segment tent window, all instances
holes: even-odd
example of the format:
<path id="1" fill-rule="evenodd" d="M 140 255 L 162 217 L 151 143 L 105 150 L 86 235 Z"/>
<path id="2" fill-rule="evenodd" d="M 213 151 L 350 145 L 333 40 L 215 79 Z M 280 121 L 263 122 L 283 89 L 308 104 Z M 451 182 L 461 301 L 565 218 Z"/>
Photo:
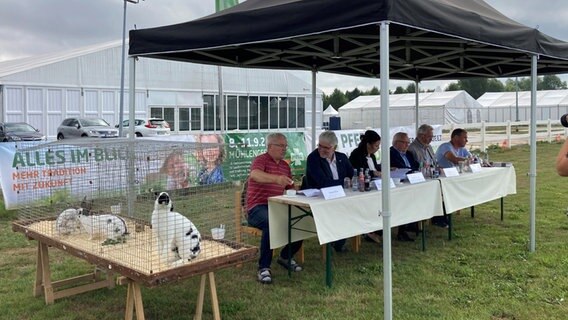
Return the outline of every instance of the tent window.
<path id="1" fill-rule="evenodd" d="M 273 129 L 277 129 L 278 127 L 278 98 L 276 97 L 271 97 L 270 100 L 269 114 L 270 118 L 270 128 Z"/>
<path id="2" fill-rule="evenodd" d="M 219 96 L 217 95 L 215 95 L 215 118 L 214 116 L 215 121 L 215 125 L 213 129 L 214 130 L 218 129 L 220 130 L 220 109 Z M 226 107 L 226 103 L 225 101 L 225 105 Z M 225 116 L 226 118 L 226 115 Z"/>
<path id="3" fill-rule="evenodd" d="M 179 131 L 189 131 L 190 129 L 189 108 L 179 108 Z"/>
<path id="4" fill-rule="evenodd" d="M 167 108 L 163 108 L 163 115 L 164 113 L 163 119 L 167 121 L 170 126 L 170 130 L 172 131 L 176 131 L 175 114 L 175 109 L 171 107 L 165 107 Z"/>
<path id="5" fill-rule="evenodd" d="M 155 118 L 163 118 L 163 115 L 162 108 L 151 108 L 150 111 L 150 117 Z"/>
<path id="6" fill-rule="evenodd" d="M 296 97 L 292 97 L 288 99 L 289 109 L 289 115 L 288 128 L 296 128 L 297 126 L 297 114 Z"/>
<path id="7" fill-rule="evenodd" d="M 201 130 L 201 112 L 200 108 L 191 108 L 190 111 L 190 120 L 191 130 Z"/>
<path id="8" fill-rule="evenodd" d="M 287 128 L 288 126 L 288 99 L 285 97 L 281 97 L 277 100 L 279 100 L 279 128 Z"/>
<path id="9" fill-rule="evenodd" d="M 248 97 L 246 96 L 239 96 L 238 103 L 239 121 L 238 128 L 242 130 L 248 130 L 248 121 L 249 117 L 248 106 Z"/>
<path id="10" fill-rule="evenodd" d="M 249 97 L 249 113 L 250 125 L 250 129 L 257 129 L 259 128 L 258 121 L 259 119 L 258 114 L 258 97 Z"/>
<path id="11" fill-rule="evenodd" d="M 260 129 L 268 129 L 269 110 L 268 97 L 264 96 L 260 96 Z"/>
<path id="12" fill-rule="evenodd" d="M 227 99 L 227 108 L 226 106 L 227 113 L 226 111 L 227 126 L 226 126 L 228 130 L 232 130 L 237 129 L 237 121 L 238 117 L 237 110 L 237 96 L 228 96 Z"/>
<path id="13" fill-rule="evenodd" d="M 204 121 L 204 130 L 212 131 L 214 130 L 215 116 L 214 109 L 215 111 L 213 96 L 211 95 L 204 95 L 203 99 L 204 101 L 203 111 Z"/>
<path id="14" fill-rule="evenodd" d="M 305 98 L 303 98 L 299 97 L 297 103 L 297 110 L 298 128 L 304 128 L 305 126 Z"/>

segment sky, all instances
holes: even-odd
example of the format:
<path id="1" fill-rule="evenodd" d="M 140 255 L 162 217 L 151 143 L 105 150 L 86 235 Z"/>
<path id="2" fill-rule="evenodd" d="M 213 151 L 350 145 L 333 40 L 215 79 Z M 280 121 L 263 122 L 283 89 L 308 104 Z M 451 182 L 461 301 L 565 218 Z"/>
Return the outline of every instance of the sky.
<path id="1" fill-rule="evenodd" d="M 124 1 L 120 0 L 1 0 L 2 6 L 0 13 L 0 61 L 22 58 L 48 53 L 59 52 L 95 44 L 118 40 L 122 39 L 122 30 Z M 172 24 L 193 20 L 214 13 L 215 9 L 215 0 L 142 0 L 137 4 L 127 3 L 127 30 L 135 28 L 140 29 Z M 485 0 L 489 4 L 509 17 L 528 26 L 537 28 L 544 33 L 562 40 L 568 41 L 568 2 L 564 0 Z M 379 80 L 322 73 L 318 73 L 316 86 L 329 95 L 336 87 L 342 91 L 357 89 L 364 91 L 380 86 Z M 425 81 L 420 84 L 423 89 L 443 88 L 452 81 Z M 410 82 L 391 80 L 391 89 L 401 86 L 406 87 Z M 304 80 L 311 83 L 311 76 L 309 72 L 294 72 Z"/>

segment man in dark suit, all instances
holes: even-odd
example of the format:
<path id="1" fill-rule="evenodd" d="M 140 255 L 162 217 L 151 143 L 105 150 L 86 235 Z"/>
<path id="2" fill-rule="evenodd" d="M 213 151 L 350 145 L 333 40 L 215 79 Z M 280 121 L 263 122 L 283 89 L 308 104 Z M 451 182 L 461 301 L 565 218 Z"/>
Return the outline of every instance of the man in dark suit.
<path id="1" fill-rule="evenodd" d="M 413 157 L 412 153 L 408 152 L 408 148 L 410 144 L 410 141 L 407 133 L 403 132 L 397 132 L 393 137 L 393 144 L 390 148 L 390 163 L 391 167 L 400 168 L 406 168 L 410 169 L 414 171 L 419 169 L 419 164 Z"/>
<path id="2" fill-rule="evenodd" d="M 333 131 L 324 131 L 319 135 L 317 149 L 310 153 L 307 158 L 306 174 L 302 189 L 307 188 L 317 188 L 317 189 L 334 186 L 342 186 L 345 178 L 351 178 L 353 174 L 353 169 L 347 156 L 340 152 L 335 151 L 338 143 L 338 139 Z M 347 240 L 343 239 L 334 242 L 332 245 L 337 252 L 343 252 L 347 250 L 344 245 Z"/>
<path id="3" fill-rule="evenodd" d="M 407 168 L 413 170 L 418 170 L 419 166 L 418 162 L 413 157 L 412 153 L 408 152 L 407 153 L 410 142 L 407 132 L 397 132 L 393 137 L 393 144 L 390 148 L 390 163 L 391 167 L 400 168 Z M 399 226 L 398 229 L 397 239 L 401 241 L 415 241 L 408 235 L 407 231 L 418 231 L 418 227 L 416 223 L 412 223 L 405 225 Z"/>

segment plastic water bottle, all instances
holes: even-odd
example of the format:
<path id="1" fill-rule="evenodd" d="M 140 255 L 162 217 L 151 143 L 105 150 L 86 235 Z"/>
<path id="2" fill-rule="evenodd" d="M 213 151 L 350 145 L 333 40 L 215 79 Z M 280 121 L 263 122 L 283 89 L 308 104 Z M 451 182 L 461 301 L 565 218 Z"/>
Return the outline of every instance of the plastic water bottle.
<path id="1" fill-rule="evenodd" d="M 358 180 L 357 169 L 354 169 L 353 175 L 351 179 L 351 183 L 352 191 L 358 191 Z"/>
<path id="2" fill-rule="evenodd" d="M 343 188 L 346 190 L 349 190 L 351 187 L 351 178 L 347 177 L 345 177 L 344 180 Z"/>
<path id="3" fill-rule="evenodd" d="M 365 181 L 364 172 L 363 168 L 360 168 L 360 170 L 358 178 L 358 189 L 360 192 L 364 192 L 365 185 Z"/>
<path id="4" fill-rule="evenodd" d="M 435 179 L 439 178 L 440 174 L 440 168 L 437 163 L 438 162 L 434 162 L 433 165 L 432 178 Z"/>
<path id="5" fill-rule="evenodd" d="M 365 191 L 369 191 L 371 190 L 370 185 L 371 178 L 370 176 L 369 169 L 365 169 L 364 180 L 364 189 Z"/>

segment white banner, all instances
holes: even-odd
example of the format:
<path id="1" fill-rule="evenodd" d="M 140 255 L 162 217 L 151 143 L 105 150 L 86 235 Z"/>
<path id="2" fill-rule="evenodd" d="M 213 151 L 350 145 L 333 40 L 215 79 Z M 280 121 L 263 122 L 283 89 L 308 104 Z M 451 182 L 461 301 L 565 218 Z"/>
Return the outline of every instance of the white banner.
<path id="1" fill-rule="evenodd" d="M 348 155 L 357 147 L 360 141 L 360 136 L 367 130 L 336 130 L 334 131 L 338 139 L 338 146 L 337 151 L 344 153 Z M 392 137 L 398 132 L 407 132 L 411 142 L 415 139 L 416 135 L 414 126 L 401 126 L 390 128 L 390 140 L 392 143 Z M 431 144 L 435 151 L 442 142 L 442 125 L 431 125 L 434 129 L 434 136 Z M 311 150 L 311 137 L 306 136 L 306 150 Z M 373 129 L 380 135 L 381 131 L 380 128 Z M 380 159 L 380 150 L 376 155 L 378 162 Z M 316 134 L 320 135 L 321 131 Z"/>

